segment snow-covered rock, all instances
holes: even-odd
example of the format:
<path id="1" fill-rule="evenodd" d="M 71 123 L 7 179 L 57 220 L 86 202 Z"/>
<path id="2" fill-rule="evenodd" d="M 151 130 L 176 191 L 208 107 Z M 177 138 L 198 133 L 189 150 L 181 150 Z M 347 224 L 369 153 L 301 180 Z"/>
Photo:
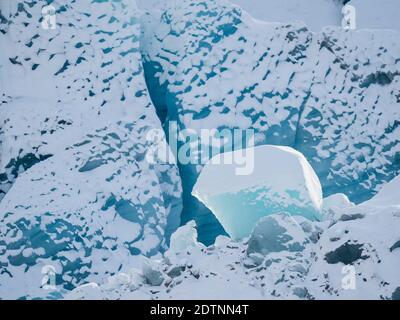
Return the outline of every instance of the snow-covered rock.
<path id="1" fill-rule="evenodd" d="M 249 236 L 259 219 L 265 216 L 281 212 L 285 212 L 291 215 L 300 215 L 312 220 L 319 219 L 322 202 L 322 190 L 317 176 L 303 155 L 289 147 L 266 145 L 222 154 L 222 159 L 228 158 L 237 159 L 237 154 L 246 153 L 246 165 L 250 165 L 253 170 L 244 175 L 238 175 L 237 169 L 244 164 L 239 164 L 234 161 L 228 164 L 222 160 L 220 164 L 215 164 L 214 158 L 204 167 L 193 190 L 193 194 L 213 212 L 231 237 L 237 239 Z"/>
<path id="2" fill-rule="evenodd" d="M 19 298 L 49 297 L 87 282 L 101 282 L 117 272 L 134 265 L 139 255 L 153 256 L 166 249 L 169 236 L 179 225 L 181 205 L 181 190 L 177 167 L 172 164 L 153 164 L 146 161 L 146 153 L 152 143 L 145 138 L 150 129 L 162 127 L 147 93 L 139 49 L 140 27 L 138 18 L 140 14 L 132 1 L 94 1 L 84 0 L 65 4 L 51 3 L 56 9 L 57 29 L 42 29 L 42 8 L 48 1 L 14 2 L 1 2 L 0 93 L 1 97 L 0 156 L 1 188 L 5 195 L 0 204 L 0 297 Z M 44 290 L 40 283 L 46 275 L 41 272 L 50 265 L 56 271 L 56 290 Z"/>

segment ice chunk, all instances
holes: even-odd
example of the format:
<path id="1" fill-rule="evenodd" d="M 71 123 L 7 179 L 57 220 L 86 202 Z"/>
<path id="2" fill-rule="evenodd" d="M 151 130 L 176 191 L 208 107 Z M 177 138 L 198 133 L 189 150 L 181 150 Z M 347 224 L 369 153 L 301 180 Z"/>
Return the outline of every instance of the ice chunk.
<path id="1" fill-rule="evenodd" d="M 266 255 L 272 252 L 290 251 L 295 252 L 302 251 L 305 247 L 305 246 L 309 241 L 305 233 L 302 228 L 293 217 L 284 213 L 269 216 L 261 218 L 254 229 L 250 238 L 247 251 L 249 255 L 257 253 L 264 255 Z"/>
<path id="2" fill-rule="evenodd" d="M 334 194 L 328 197 L 323 199 L 323 205 L 322 209 L 324 217 L 327 218 L 336 219 L 337 214 L 340 214 L 342 211 L 344 209 L 353 207 L 354 205 L 345 194 L 339 193 L 338 194 Z"/>
<path id="3" fill-rule="evenodd" d="M 103 296 L 103 293 L 101 289 L 98 284 L 94 283 L 87 283 L 76 288 L 66 295 L 65 299 L 68 300 L 102 300 Z"/>
<path id="4" fill-rule="evenodd" d="M 192 220 L 185 225 L 181 227 L 177 230 L 171 235 L 170 246 L 168 252 L 172 254 L 173 253 L 178 253 L 184 251 L 184 250 L 198 245 L 197 238 L 196 223 Z"/>
<path id="5" fill-rule="evenodd" d="M 322 192 L 320 183 L 312 168 L 302 154 L 289 147 L 266 145 L 255 147 L 253 157 L 248 157 L 247 161 L 254 161 L 253 172 L 247 175 L 236 175 L 238 164 L 215 164 L 215 157 L 206 165 L 200 175 L 194 188 L 193 195 L 205 204 L 215 215 L 232 238 L 241 238 L 248 236 L 260 218 L 274 213 L 285 212 L 291 215 L 300 215 L 312 220 L 319 219 L 322 202 Z M 234 151 L 232 155 L 225 153 L 223 157 L 237 159 L 237 153 L 247 152 L 249 149 Z"/>
<path id="6" fill-rule="evenodd" d="M 143 262 L 142 271 L 147 283 L 152 286 L 158 286 L 162 284 L 164 280 L 164 276 L 161 270 L 161 263 L 155 260 L 151 260 L 146 258 L 147 259 L 143 259 Z"/>

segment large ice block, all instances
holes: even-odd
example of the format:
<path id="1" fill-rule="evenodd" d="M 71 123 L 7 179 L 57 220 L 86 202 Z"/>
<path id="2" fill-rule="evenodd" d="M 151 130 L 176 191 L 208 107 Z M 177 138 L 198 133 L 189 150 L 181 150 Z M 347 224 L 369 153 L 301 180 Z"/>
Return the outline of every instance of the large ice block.
<path id="1" fill-rule="evenodd" d="M 215 164 L 217 160 L 215 156 L 203 169 L 194 188 L 193 195 L 206 205 L 215 215 L 232 238 L 242 238 L 248 236 L 260 218 L 269 215 L 281 212 L 286 212 L 292 215 L 299 215 L 312 220 L 319 219 L 322 202 L 322 192 L 320 183 L 314 171 L 302 154 L 289 147 L 265 145 L 256 147 L 252 150 L 248 149 L 235 151 L 231 154 L 225 153 L 221 158 L 220 164 Z M 246 154 L 246 165 L 254 169 L 247 175 L 238 175 L 238 169 L 242 168 L 244 164 L 236 164 L 235 159 L 239 159 L 240 154 Z M 232 164 L 226 164 L 223 159 L 232 158 Z"/>

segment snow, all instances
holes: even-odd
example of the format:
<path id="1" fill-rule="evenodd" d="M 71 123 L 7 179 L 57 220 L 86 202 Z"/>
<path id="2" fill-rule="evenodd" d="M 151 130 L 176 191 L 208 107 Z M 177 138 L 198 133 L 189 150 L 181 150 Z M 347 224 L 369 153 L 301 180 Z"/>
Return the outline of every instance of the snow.
<path id="1" fill-rule="evenodd" d="M 257 19 L 269 22 L 291 23 L 297 21 L 304 21 L 312 31 L 321 31 L 324 26 L 341 26 L 341 8 L 342 6 L 339 0 L 266 0 L 229 0 L 234 4 L 238 5 L 250 14 Z"/>
<path id="2" fill-rule="evenodd" d="M 50 1 L 56 8 L 56 30 L 42 28 L 42 8 L 49 0 L 18 1 L 0 0 L 0 299 L 399 299 L 400 293 L 400 160 L 400 91 L 399 1 L 395 0 L 349 0 L 356 8 L 357 30 L 344 30 L 340 27 L 342 0 L 194 0 Z M 249 161 L 217 166 L 213 158 L 207 165 L 149 162 L 149 153 L 156 147 L 147 134 L 152 130 L 166 128 L 168 121 L 175 121 L 179 131 L 254 129 L 256 149 L 237 150 L 224 156 Z M 164 134 L 159 144 L 168 148 L 167 142 Z M 51 284 L 55 272 L 55 289 Z"/>
<path id="3" fill-rule="evenodd" d="M 45 30 L 40 25 L 41 9 L 48 1 L 40 0 L 18 6 L 16 2 L 1 2 L 1 8 L 7 15 L 1 19 L 0 86 L 1 107 L 0 122 L 0 188 L 1 192 L 0 213 L 0 296 L 11 299 L 52 297 L 86 282 L 103 281 L 113 274 L 137 263 L 139 255 L 156 256 L 167 248 L 170 234 L 180 225 L 181 190 L 177 167 L 173 164 L 151 164 L 146 161 L 146 153 L 152 143 L 146 140 L 146 134 L 151 129 L 161 127 L 146 87 L 139 49 L 140 28 L 139 19 L 140 14 L 134 2 L 94 2 L 87 0 L 66 4 L 57 14 L 57 30 Z M 57 267 L 57 291 L 49 292 L 40 287 L 43 276 L 40 269 L 47 265 Z"/>
<path id="4" fill-rule="evenodd" d="M 398 18 L 399 4 L 398 0 L 352 0 L 348 3 L 356 8 L 356 15 L 357 19 L 356 21 L 358 29 L 362 28 L 375 29 L 388 29 L 400 31 L 400 22 Z"/>
<path id="5" fill-rule="evenodd" d="M 222 154 L 222 158 L 227 157 L 237 159 L 237 153 L 248 153 L 247 161 L 252 161 L 254 170 L 249 175 L 237 175 L 237 170 L 240 165 L 236 163 L 228 164 L 223 161 L 218 164 L 214 164 L 217 157 L 212 158 L 202 171 L 193 189 L 193 194 L 211 210 L 231 237 L 237 239 L 248 236 L 259 219 L 264 216 L 281 212 L 286 212 L 292 215 L 301 215 L 313 220 L 319 218 L 322 201 L 322 190 L 317 176 L 303 155 L 291 148 L 287 147 L 265 145 L 256 147 L 252 149 L 233 151 L 233 154 L 227 153 Z"/>
<path id="6" fill-rule="evenodd" d="M 344 209 L 354 207 L 354 205 L 348 198 L 345 194 L 340 193 L 338 194 L 334 194 L 323 199 L 323 205 L 322 209 L 323 215 L 325 219 L 330 218 L 334 218 L 337 213 L 342 211 Z"/>
<path id="7" fill-rule="evenodd" d="M 400 189 L 400 176 L 397 176 L 397 177 L 382 187 L 382 188 L 376 196 L 375 196 L 370 200 L 365 203 L 365 205 L 372 206 L 391 206 L 400 207 L 400 199 L 398 194 Z"/>
<path id="8" fill-rule="evenodd" d="M 304 231 L 294 218 L 287 214 L 280 214 L 276 215 L 273 215 L 261 218 L 257 223 L 252 232 L 248 244 L 247 253 L 250 255 L 255 253 L 259 253 L 265 256 L 272 252 L 288 251 L 293 252 L 303 251 L 308 241 L 308 239 Z"/>
<path id="9" fill-rule="evenodd" d="M 74 290 L 66 297 L 73 299 L 87 299 L 95 295 L 101 299 L 278 299 L 395 299 L 400 286 L 400 272 L 398 266 L 400 262 L 400 238 L 397 231 L 400 226 L 400 210 L 392 207 L 370 207 L 363 205 L 338 208 L 338 217 L 347 216 L 347 218 L 321 222 L 310 221 L 304 218 L 278 214 L 262 218 L 247 241 L 237 241 L 221 236 L 217 238 L 216 244 L 207 247 L 192 244 L 193 227 L 192 223 L 184 227 L 185 233 L 190 240 L 187 247 L 179 252 L 171 252 L 169 256 L 157 261 L 151 270 L 157 270 L 164 280 L 162 285 L 151 285 L 142 275 L 147 271 L 137 270 L 135 280 L 124 282 L 113 281 L 95 286 L 91 285 L 92 291 L 85 296 L 82 292 L 88 290 L 86 286 Z M 181 237 L 183 230 L 177 230 L 177 236 Z M 365 215 L 352 215 L 355 211 Z M 399 188 L 395 193 L 399 196 Z"/>
<path id="10" fill-rule="evenodd" d="M 310 31 L 305 23 L 298 22 L 284 23 L 255 20 L 241 9 L 225 1 L 216 0 L 204 1 L 175 0 L 166 2 L 165 16 L 147 15 L 144 21 L 143 53 L 145 58 L 145 71 L 153 101 L 163 121 L 177 121 L 179 130 L 220 129 L 255 129 L 255 145 L 269 144 L 289 146 L 301 152 L 307 159 L 319 177 L 325 197 L 342 192 L 352 202 L 359 204 L 373 197 L 384 184 L 400 174 L 399 114 L 400 46 L 398 31 L 378 30 L 344 30 L 340 27 L 329 27 L 317 32 Z M 202 167 L 179 164 L 182 179 L 185 208 L 182 215 L 183 221 L 196 220 L 200 240 L 209 245 L 223 231 L 211 212 L 190 196 Z M 306 9 L 308 1 L 303 1 Z"/>

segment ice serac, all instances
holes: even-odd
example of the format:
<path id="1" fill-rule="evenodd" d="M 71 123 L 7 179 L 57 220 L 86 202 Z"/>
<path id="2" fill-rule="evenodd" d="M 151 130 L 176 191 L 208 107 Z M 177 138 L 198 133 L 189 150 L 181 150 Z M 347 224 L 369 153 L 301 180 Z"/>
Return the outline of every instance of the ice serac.
<path id="1" fill-rule="evenodd" d="M 56 30 L 42 28 L 42 9 L 50 1 L 1 1 L 0 66 L 1 123 L 0 130 L 1 189 L 5 195 L 0 204 L 0 298 L 58 297 L 64 291 L 86 282 L 100 281 L 132 264 L 138 255 L 152 256 L 165 249 L 169 236 L 179 225 L 181 187 L 176 165 L 149 163 L 145 155 L 152 142 L 146 139 L 148 130 L 162 127 L 147 93 L 139 48 L 140 26 L 138 22 L 139 13 L 133 1 L 98 1 L 80 0 L 61 4 L 56 1 L 50 3 L 56 10 Z M 40 285 L 49 270 L 56 274 L 56 290 L 44 290 Z"/>
<path id="2" fill-rule="evenodd" d="M 201 129 L 244 129 L 251 128 L 256 131 L 256 144 L 294 145 L 295 141 L 300 109 L 307 97 L 308 81 L 311 77 L 311 68 L 307 66 L 306 51 L 312 40 L 311 34 L 303 24 L 288 25 L 276 24 L 267 24 L 256 22 L 239 8 L 223 1 L 197 1 L 179 0 L 166 3 L 167 10 L 161 15 L 159 20 L 150 15 L 144 24 L 143 53 L 145 57 L 145 71 L 148 86 L 159 115 L 164 122 L 177 121 L 179 130 L 189 129 L 197 131 Z M 180 169 L 183 185 L 185 210 L 182 217 L 184 221 L 195 219 L 198 227 L 199 239 L 206 243 L 212 243 L 216 235 L 221 234 L 223 230 L 210 212 L 190 195 L 201 168 L 199 165 L 180 165 Z"/>
<path id="3" fill-rule="evenodd" d="M 312 220 L 319 219 L 322 202 L 322 192 L 320 183 L 315 173 L 303 155 L 289 147 L 265 145 L 256 147 L 253 149 L 239 150 L 232 153 L 223 153 L 220 159 L 233 159 L 232 164 L 227 164 L 223 160 L 217 165 L 214 158 L 204 167 L 193 189 L 193 194 L 212 211 L 232 238 L 238 239 L 248 236 L 260 218 L 276 213 L 285 212 L 292 216 L 299 215 Z M 242 165 L 234 161 L 239 159 L 239 154 L 245 154 L 246 164 L 251 166 L 252 170 L 242 176 L 238 170 Z"/>
<path id="4" fill-rule="evenodd" d="M 400 32 L 376 30 L 360 30 L 345 32 L 340 29 L 327 29 L 318 36 L 316 53 L 310 52 L 310 58 L 316 60 L 308 98 L 302 110 L 296 140 L 294 147 L 305 155 L 315 169 L 321 180 L 325 195 L 340 193 L 346 194 L 352 202 L 361 203 L 372 197 L 383 185 L 400 173 L 400 121 L 400 93 L 399 89 L 400 77 L 400 41 Z"/>
<path id="5" fill-rule="evenodd" d="M 360 203 L 372 197 L 383 185 L 400 173 L 399 112 L 400 50 L 399 33 L 394 31 L 372 30 L 345 31 L 341 28 L 327 28 L 317 33 L 310 32 L 303 23 L 266 23 L 255 20 L 240 8 L 222 0 L 175 0 L 166 2 L 162 15 L 148 15 L 144 22 L 143 53 L 146 59 L 145 70 L 148 86 L 160 117 L 165 123 L 169 120 L 177 121 L 179 129 L 224 128 L 254 129 L 256 145 L 270 144 L 290 146 L 304 154 L 320 178 L 325 196 L 344 192 L 352 202 Z M 209 242 L 222 230 L 213 219 L 213 215 L 191 197 L 191 191 L 202 166 L 181 165 L 180 170 L 183 181 L 185 209 L 183 215 L 185 221 L 196 219 L 200 239 Z"/>

